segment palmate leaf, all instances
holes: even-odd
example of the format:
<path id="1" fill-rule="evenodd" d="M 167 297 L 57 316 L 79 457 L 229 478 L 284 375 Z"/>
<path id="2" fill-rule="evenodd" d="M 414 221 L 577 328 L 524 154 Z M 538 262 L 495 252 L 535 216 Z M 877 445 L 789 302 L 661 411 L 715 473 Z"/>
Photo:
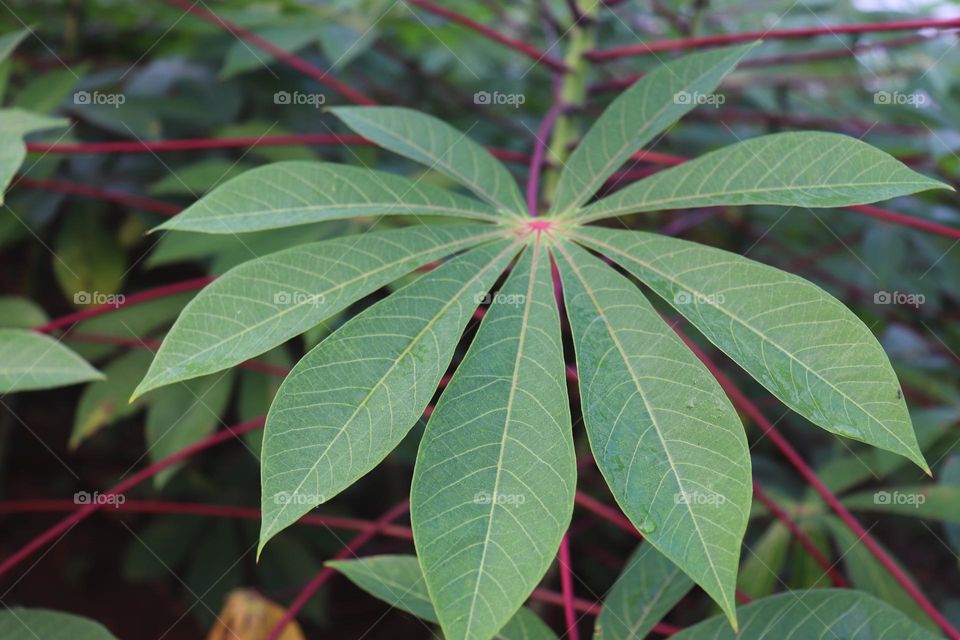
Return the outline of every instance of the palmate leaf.
<path id="1" fill-rule="evenodd" d="M 260 354 L 309 329 L 357 300 L 422 265 L 477 244 L 499 233 L 495 227 L 484 225 L 444 225 L 432 227 L 415 227 L 346 237 L 299 246 L 241 264 L 211 283 L 186 306 L 162 344 L 147 374 L 137 388 L 134 398 L 154 388 L 211 373 L 233 366 Z"/>
<path id="2" fill-rule="evenodd" d="M 751 499 L 751 465 L 742 424 L 716 380 L 663 321 L 635 285 L 583 249 L 566 243 L 558 245 L 565 303 L 573 335 L 585 425 L 595 459 L 619 505 L 645 538 L 705 589 L 734 621 L 734 594 L 740 547 L 747 523 Z"/>
<path id="3" fill-rule="evenodd" d="M 439 622 L 435 611 L 417 558 L 413 556 L 395 555 L 383 555 L 350 560 L 334 561 L 326 563 L 342 573 L 360 588 L 394 607 L 404 610 L 419 618 L 435 623 Z M 500 640 L 556 640 L 556 636 L 535 613 L 526 608 L 520 608 L 494 637 Z"/>
<path id="4" fill-rule="evenodd" d="M 102 374 L 91 366 L 79 356 L 58 341 L 46 335 L 26 330 L 14 329 L 0 329 L 0 393 L 4 393 L 60 387 L 105 378 Z"/>
<path id="5" fill-rule="evenodd" d="M 585 135 L 564 166 L 557 184 L 549 215 L 565 218 L 595 194 L 608 177 L 634 153 L 665 129 L 699 104 L 701 98 L 713 92 L 722 80 L 750 50 L 756 43 L 688 55 L 655 67 L 614 100 Z"/>
<path id="6" fill-rule="evenodd" d="M 885 353 L 869 329 L 844 305 L 812 283 L 788 273 L 721 250 L 653 234 L 592 228 L 573 231 L 574 237 L 617 262 L 659 294 L 716 345 L 788 406 L 824 429 L 905 456 L 929 473 L 915 436 L 898 381 Z"/>
<path id="7" fill-rule="evenodd" d="M 625 567 L 611 590 L 604 600 L 604 605 L 596 622 L 594 640 L 642 640 L 653 628 L 693 587 L 693 582 L 672 562 L 664 556 L 651 544 L 641 544 L 626 562 Z"/>
<path id="8" fill-rule="evenodd" d="M 397 107 L 339 107 L 329 110 L 351 129 L 380 146 L 423 164 L 452 178 L 492 205 L 507 218 L 515 218 L 526 213 L 526 204 L 517 184 L 505 167 L 482 147 L 470 139 L 467 135 L 435 117 L 414 110 Z"/>
<path id="9" fill-rule="evenodd" d="M 558 312 L 554 297 L 549 256 L 539 240 L 527 248 L 502 289 L 497 293 L 469 350 L 440 399 L 430 419 L 419 450 L 411 491 L 411 518 L 416 546 L 433 602 L 446 635 L 452 638 L 490 638 L 519 608 L 550 566 L 571 516 L 576 479 L 575 461 Z"/>
<path id="10" fill-rule="evenodd" d="M 156 229 L 225 234 L 250 232 L 367 215 L 449 216 L 495 221 L 499 218 L 497 212 L 480 202 L 449 191 L 380 171 L 329 163 L 289 161 L 267 165 L 248 171 L 219 186 L 175 217 L 160 225 Z"/>
<path id="11" fill-rule="evenodd" d="M 352 318 L 310 352 L 294 368 L 280 388 L 268 415 L 264 434 L 261 471 L 262 515 L 259 551 L 270 538 L 317 505 L 328 500 L 373 468 L 397 445 L 422 414 L 452 358 L 456 346 L 476 306 L 519 249 L 519 241 L 499 240 L 484 245 L 453 259 Z"/>
<path id="12" fill-rule="evenodd" d="M 765 204 L 804 207 L 835 207 L 873 202 L 929 189 L 952 187 L 915 172 L 888 154 L 857 139 L 834 133 L 808 132 L 787 132 L 750 139 L 704 155 L 681 165 L 661 171 L 587 207 L 573 218 L 580 223 L 636 212 L 712 206 Z"/>
<path id="13" fill-rule="evenodd" d="M 737 610 L 742 624 L 739 634 L 731 629 L 721 617 L 714 617 L 670 637 L 674 640 L 768 640 L 820 638 L 834 638 L 846 640 L 875 640 L 889 638 L 900 640 L 932 640 L 937 637 L 916 624 L 899 611 L 865 593 L 844 589 L 816 589 L 804 591 L 794 591 L 758 600 Z"/>

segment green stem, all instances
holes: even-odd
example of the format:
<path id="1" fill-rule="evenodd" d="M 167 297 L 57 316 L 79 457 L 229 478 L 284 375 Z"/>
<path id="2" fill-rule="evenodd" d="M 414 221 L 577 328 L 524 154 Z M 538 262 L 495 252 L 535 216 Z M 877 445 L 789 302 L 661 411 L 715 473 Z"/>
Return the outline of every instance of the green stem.
<path id="1" fill-rule="evenodd" d="M 569 147 L 578 137 L 579 132 L 574 112 L 585 103 L 588 73 L 590 65 L 584 54 L 595 47 L 595 28 L 594 24 L 601 2 L 598 0 L 585 2 L 581 9 L 582 17 L 571 29 L 569 35 L 569 45 L 563 61 L 572 70 L 563 76 L 559 99 L 565 108 L 557 120 L 549 143 L 548 158 L 550 165 L 545 172 L 543 180 L 543 195 L 548 202 L 551 198 L 557 183 L 559 172 L 569 155 Z"/>

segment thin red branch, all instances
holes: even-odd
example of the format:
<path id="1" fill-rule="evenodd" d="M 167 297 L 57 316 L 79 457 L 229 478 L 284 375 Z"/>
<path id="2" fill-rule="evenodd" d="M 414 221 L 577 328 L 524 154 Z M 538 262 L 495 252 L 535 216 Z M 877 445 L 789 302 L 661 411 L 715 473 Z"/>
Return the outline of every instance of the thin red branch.
<path id="1" fill-rule="evenodd" d="M 547 54 L 524 42 L 507 36 L 492 28 L 478 22 L 451 9 L 427 0 L 407 0 L 407 2 L 429 12 L 461 25 L 526 56 L 535 62 L 544 65 L 557 72 L 566 72 L 570 69 L 563 63 L 552 58 Z"/>
<path id="2" fill-rule="evenodd" d="M 153 463 L 128 477 L 113 487 L 101 493 L 100 496 L 117 496 L 147 480 L 163 470 L 185 460 L 202 451 L 263 427 L 266 417 L 259 417 L 221 430 L 159 461 Z M 0 576 L 4 575 L 43 547 L 68 532 L 76 525 L 107 505 L 106 500 L 96 500 L 77 508 L 74 512 L 40 534 L 3 561 L 0 565 Z"/>
<path id="3" fill-rule="evenodd" d="M 369 146 L 375 144 L 359 135 L 347 134 L 289 134 L 289 135 L 212 138 L 192 138 L 161 140 L 148 140 L 72 143 L 27 143 L 27 152 L 49 154 L 77 154 L 152 153 L 261 147 L 307 145 L 332 146 L 355 145 Z M 527 154 L 503 148 L 487 147 L 488 151 L 497 158 L 510 162 L 525 163 L 530 159 Z"/>
<path id="4" fill-rule="evenodd" d="M 833 585 L 840 588 L 848 588 L 850 583 L 838 572 L 836 568 L 815 544 L 782 507 L 777 504 L 754 479 L 753 485 L 754 496 L 779 520 L 784 524 L 789 531 L 804 548 L 815 562 L 819 565 L 830 579 Z"/>
<path id="5" fill-rule="evenodd" d="M 563 104 L 557 99 L 552 105 L 541 122 L 535 136 L 533 152 L 531 155 L 526 192 L 527 204 L 530 216 L 538 217 L 540 182 L 544 162 L 544 158 L 551 132 L 563 108 Z"/>
<path id="6" fill-rule="evenodd" d="M 60 179 L 43 179 L 24 177 L 19 177 L 13 185 L 32 189 L 57 192 L 105 201 L 171 217 L 179 213 L 182 209 L 178 206 L 150 198 L 124 193 Z"/>
<path id="7" fill-rule="evenodd" d="M 376 102 L 361 92 L 351 87 L 332 76 L 329 71 L 320 68 L 297 55 L 287 51 L 255 33 L 220 17 L 200 3 L 189 0 L 166 0 L 168 4 L 175 6 L 186 12 L 194 15 L 230 33 L 237 38 L 265 51 L 277 59 L 323 85 L 337 91 L 351 102 L 360 105 L 375 105 Z"/>
<path id="8" fill-rule="evenodd" d="M 588 52 L 585 57 L 594 62 L 600 62 L 633 56 L 647 55 L 661 52 L 691 49 L 698 49 L 759 40 L 772 40 L 806 38 L 824 35 L 836 35 L 933 29 L 939 30 L 960 28 L 960 19 L 923 19 L 874 23 L 841 25 L 783 29 L 712 35 L 700 37 L 661 40 Z"/>
<path id="9" fill-rule="evenodd" d="M 267 636 L 267 640 L 277 640 L 284 630 L 320 587 L 324 584 L 335 574 L 335 570 L 330 567 L 326 567 L 313 578 L 302 590 L 287 609 L 284 614 Z M 352 538 L 333 558 L 335 560 L 350 559 L 356 556 L 356 552 L 365 544 L 374 538 L 379 532 L 405 513 L 409 507 L 409 501 L 405 499 L 387 511 L 375 522 L 374 526 Z"/>
<path id="10" fill-rule="evenodd" d="M 814 489 L 837 516 L 882 565 L 904 590 L 937 625 L 953 640 L 960 640 L 960 632 L 936 608 L 897 564 L 822 481 L 815 472 L 756 406 L 711 359 L 678 328 L 674 326 L 675 331 L 708 368 L 737 407 L 750 417 L 797 471 Z"/>
<path id="11" fill-rule="evenodd" d="M 531 599 L 548 604 L 559 606 L 564 606 L 564 599 L 563 595 L 546 589 L 538 588 L 533 591 L 531 595 Z M 599 603 L 580 598 L 573 598 L 573 606 L 576 611 L 589 615 L 598 616 L 603 606 Z M 653 627 L 653 631 L 661 635 L 670 636 L 680 632 L 682 628 L 665 623 L 659 623 Z"/>
<path id="12" fill-rule="evenodd" d="M 569 532 L 563 535 L 559 549 L 558 562 L 560 570 L 561 588 L 563 598 L 565 625 L 566 623 L 566 636 L 571 640 L 579 640 L 579 632 L 577 626 L 577 618 L 574 603 L 574 597 L 573 576 L 569 545 Z"/>
<path id="13" fill-rule="evenodd" d="M 254 508 L 222 505 L 151 500 L 134 500 L 128 499 L 120 503 L 114 503 L 105 513 L 129 513 L 175 515 L 192 515 L 206 517 L 258 520 L 262 517 L 260 509 Z M 40 499 L 38 500 L 12 500 L 0 501 L 0 514 L 43 513 L 70 512 L 78 508 L 74 501 L 64 500 Z M 309 514 L 302 517 L 297 523 L 303 525 L 347 530 L 368 531 L 376 527 L 376 523 L 366 520 L 337 516 Z M 404 540 L 413 540 L 412 531 L 407 527 L 391 525 L 380 530 L 381 535 Z"/>
<path id="14" fill-rule="evenodd" d="M 161 286 L 126 296 L 113 303 L 107 303 L 89 307 L 53 320 L 34 329 L 36 332 L 47 333 L 114 311 L 120 308 L 127 307 L 185 292 L 194 291 L 202 288 L 214 280 L 214 277 L 205 276 Z"/>

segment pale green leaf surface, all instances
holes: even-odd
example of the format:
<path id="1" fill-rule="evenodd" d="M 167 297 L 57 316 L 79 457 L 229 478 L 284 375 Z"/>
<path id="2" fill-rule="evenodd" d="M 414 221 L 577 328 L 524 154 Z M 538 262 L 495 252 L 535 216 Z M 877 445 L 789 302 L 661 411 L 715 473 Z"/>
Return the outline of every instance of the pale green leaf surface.
<path id="1" fill-rule="evenodd" d="M 477 299 L 488 291 L 518 249 L 517 243 L 502 239 L 477 248 L 444 264 L 352 318 L 302 358 L 282 384 L 267 417 L 261 460 L 262 512 L 260 550 L 269 539 L 317 505 L 328 500 L 371 470 L 398 444 L 423 413 L 450 361 L 461 335 L 477 305 Z"/>
<path id="2" fill-rule="evenodd" d="M 888 154 L 860 140 L 836 133 L 814 132 L 788 132 L 762 136 L 728 146 L 645 178 L 587 207 L 574 217 L 579 223 L 638 212 L 699 207 L 763 204 L 804 207 L 836 207 L 880 201 L 929 189 L 951 187 L 916 172 Z"/>
<path id="3" fill-rule="evenodd" d="M 566 217 L 595 194 L 608 177 L 645 144 L 698 105 L 698 96 L 705 96 L 713 92 L 722 80 L 756 44 L 755 43 L 691 54 L 655 67 L 617 97 L 589 129 L 564 166 L 557 184 L 549 215 Z"/>
<path id="4" fill-rule="evenodd" d="M 132 415 L 141 408 L 142 402 L 129 403 L 128 400 L 138 381 L 148 369 L 153 355 L 147 350 L 132 349 L 120 355 L 103 368 L 104 379 L 95 381 L 85 387 L 80 396 L 75 413 L 73 426 L 68 447 L 74 449 L 101 430 L 128 416 Z"/>
<path id="5" fill-rule="evenodd" d="M 27 329 L 42 325 L 48 321 L 47 315 L 39 305 L 30 299 L 16 296 L 0 296 L 0 328 Z"/>
<path id="6" fill-rule="evenodd" d="M 337 107 L 329 110 L 357 133 L 384 148 L 423 164 L 452 178 L 509 216 L 526 215 L 527 208 L 517 183 L 502 163 L 462 132 L 433 116 L 409 109 L 397 107 Z"/>
<path id="7" fill-rule="evenodd" d="M 13 607 L 0 611 L 0 636 L 6 640 L 116 640 L 115 636 L 99 623 L 88 618 L 46 609 Z"/>
<path id="8" fill-rule="evenodd" d="M 841 502 L 849 508 L 856 510 L 900 515 L 905 517 L 939 521 L 960 524 L 960 486 L 945 484 L 927 484 L 929 485 L 889 486 L 879 490 L 868 490 L 844 497 Z"/>
<path id="9" fill-rule="evenodd" d="M 876 337 L 848 308 L 817 286 L 801 278 L 729 252 L 650 233 L 589 228 L 576 231 L 574 237 L 623 266 L 672 305 L 704 335 L 793 410 L 828 431 L 904 455 L 927 471 L 927 466 L 918 445 L 896 375 Z"/>
<path id="10" fill-rule="evenodd" d="M 187 305 L 165 338 L 147 375 L 137 388 L 135 397 L 153 388 L 215 372 L 233 366 L 262 353 L 307 330 L 355 301 L 422 265 L 477 244 L 495 235 L 493 227 L 485 225 L 445 225 L 433 227 L 417 227 L 351 236 L 299 246 L 241 264 L 211 283 Z"/>
<path id="11" fill-rule="evenodd" d="M 447 216 L 497 221 L 498 214 L 488 206 L 478 201 L 449 191 L 380 171 L 330 163 L 287 161 L 268 165 L 250 170 L 220 185 L 178 215 L 159 225 L 157 229 L 224 234 L 248 232 L 359 216 L 380 215 Z"/>
<path id="12" fill-rule="evenodd" d="M 539 241 L 526 249 L 503 287 L 497 292 L 474 340 L 430 417 L 418 454 L 411 491 L 411 519 L 417 551 L 435 607 L 447 637 L 487 639 L 505 624 L 537 585 L 552 562 L 571 517 L 576 480 L 576 471 L 560 329 L 547 250 Z"/>
<path id="13" fill-rule="evenodd" d="M 415 556 L 395 555 L 381 555 L 350 560 L 332 561 L 326 564 L 342 573 L 360 588 L 390 605 L 433 623 L 439 622 L 428 592 L 418 560 Z M 556 636 L 535 613 L 526 608 L 521 608 L 495 636 L 499 640 L 555 640 Z"/>
<path id="14" fill-rule="evenodd" d="M 742 423 L 716 380 L 660 317 L 635 285 L 580 247 L 558 245 L 565 303 L 573 334 L 584 422 L 594 456 L 617 502 L 644 537 L 699 584 L 733 620 L 735 586 L 740 548 L 749 515 L 751 498 L 751 464 Z"/>
<path id="15" fill-rule="evenodd" d="M 786 562 L 792 537 L 791 533 L 781 521 L 773 521 L 751 548 L 747 545 L 738 583 L 739 589 L 754 599 L 770 595 L 779 587 L 781 573 Z"/>
<path id="16" fill-rule="evenodd" d="M 693 582 L 672 562 L 660 553 L 653 545 L 644 543 L 639 546 L 630 557 L 613 587 L 604 599 L 603 607 L 596 621 L 594 640 L 639 640 L 646 637 L 653 628 L 693 587 Z"/>
<path id="17" fill-rule="evenodd" d="M 60 387 L 88 381 L 102 379 L 103 375 L 60 342 L 46 335 L 26 330 L 14 329 L 0 329 L 0 393 L 6 393 Z"/>
<path id="18" fill-rule="evenodd" d="M 29 29 L 24 29 L 7 33 L 0 36 L 0 62 L 4 62 L 29 33 Z"/>
<path id="19" fill-rule="evenodd" d="M 914 623 L 902 613 L 868 594 L 846 589 L 817 589 L 804 591 L 794 591 L 758 600 L 737 610 L 742 626 L 737 634 L 719 615 L 672 636 L 672 640 L 799 640 L 803 639 L 882 640 L 932 640 L 937 637 Z"/>

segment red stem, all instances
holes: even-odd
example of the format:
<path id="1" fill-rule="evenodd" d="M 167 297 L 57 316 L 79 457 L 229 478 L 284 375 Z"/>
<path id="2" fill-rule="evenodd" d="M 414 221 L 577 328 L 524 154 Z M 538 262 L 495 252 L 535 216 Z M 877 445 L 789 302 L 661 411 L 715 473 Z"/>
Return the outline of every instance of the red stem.
<path id="1" fill-rule="evenodd" d="M 336 79 L 329 72 L 314 65 L 298 55 L 291 53 L 253 32 L 221 18 L 200 3 L 189 0 L 166 0 L 168 4 L 175 6 L 208 22 L 230 33 L 237 38 L 265 51 L 277 59 L 323 85 L 338 92 L 353 103 L 366 106 L 375 105 L 376 102 L 361 92 Z"/>
<path id="2" fill-rule="evenodd" d="M 695 354 L 701 359 L 721 385 L 735 405 L 755 422 L 805 480 L 809 483 L 825 502 L 920 607 L 952 640 L 960 640 L 960 633 L 934 606 L 897 564 L 820 479 L 816 473 L 776 429 L 774 425 L 763 415 L 759 409 L 705 353 L 677 328 L 673 328 Z"/>
<path id="3" fill-rule="evenodd" d="M 108 313 L 122 307 L 126 307 L 202 288 L 214 280 L 214 277 L 200 277 L 192 279 L 158 287 L 126 296 L 113 303 L 107 303 L 86 308 L 53 320 L 34 329 L 36 332 L 48 333 L 82 321 Z"/>
<path id="4" fill-rule="evenodd" d="M 558 561 L 560 569 L 561 589 L 563 598 L 564 612 L 566 627 L 566 636 L 571 640 L 579 640 L 579 632 L 577 626 L 577 620 L 574 603 L 574 597 L 573 577 L 569 546 L 569 533 L 565 533 L 561 541 L 558 557 Z"/>
<path id="5" fill-rule="evenodd" d="M 406 0 L 408 3 L 457 23 L 510 48 L 524 55 L 538 63 L 543 64 L 557 72 L 566 72 L 570 69 L 563 63 L 553 59 L 545 53 L 522 41 L 504 35 L 498 31 L 446 7 L 437 4 L 428 0 Z"/>
<path id="6" fill-rule="evenodd" d="M 126 500 L 121 504 L 113 504 L 107 512 L 158 514 L 169 515 L 193 515 L 207 517 L 230 518 L 250 520 L 258 520 L 262 517 L 260 509 L 254 508 L 209 504 L 148 500 Z M 14 500 L 0 501 L 0 513 L 5 514 L 32 513 L 44 513 L 73 511 L 78 507 L 74 501 L 64 500 L 38 499 L 40 500 Z M 374 522 L 360 519 L 336 516 L 309 514 L 298 520 L 298 524 L 336 529 L 367 531 L 377 526 Z M 407 527 L 391 525 L 380 530 L 381 535 L 404 540 L 413 540 L 412 531 Z"/>
<path id="7" fill-rule="evenodd" d="M 564 606 L 564 595 L 546 589 L 538 588 L 533 591 L 531 595 L 531 599 L 550 604 L 560 606 Z M 602 608 L 601 603 L 593 602 L 580 598 L 573 598 L 573 606 L 576 611 L 587 615 L 598 616 Z M 670 636 L 680 632 L 682 628 L 665 623 L 659 623 L 653 627 L 653 631 L 661 635 Z"/>
<path id="8" fill-rule="evenodd" d="M 44 179 L 30 178 L 21 176 L 15 181 L 13 186 L 17 186 L 40 190 L 51 191 L 101 200 L 140 209 L 169 217 L 177 215 L 182 209 L 178 206 L 150 198 L 103 189 L 79 183 L 57 179 Z"/>
<path id="9" fill-rule="evenodd" d="M 336 573 L 332 567 L 326 567 L 313 578 L 302 590 L 287 609 L 284 614 L 267 636 L 267 640 L 277 640 L 288 625 L 316 592 L 322 586 Z M 405 513 L 409 507 L 409 501 L 405 499 L 384 513 L 368 530 L 364 531 L 353 538 L 333 557 L 334 560 L 349 559 L 356 556 L 356 551 L 376 536 L 379 532 Z"/>
<path id="10" fill-rule="evenodd" d="M 599 62 L 633 56 L 646 55 L 661 52 L 712 47 L 763 39 L 764 41 L 783 39 L 805 38 L 823 35 L 833 35 L 899 31 L 908 31 L 924 29 L 950 29 L 960 27 L 960 19 L 923 19 L 861 24 L 855 24 L 757 31 L 688 38 L 668 39 L 589 52 L 585 55 L 590 61 Z"/>
<path id="11" fill-rule="evenodd" d="M 538 217 L 540 181 L 548 139 L 558 117 L 563 109 L 563 104 L 556 100 L 544 117 L 537 131 L 532 154 L 531 154 L 526 193 L 528 210 L 531 217 Z"/>
<path id="12" fill-rule="evenodd" d="M 62 153 L 66 154 L 81 153 L 101 154 L 124 153 L 150 153 L 259 147 L 303 145 L 331 145 L 335 146 L 352 145 L 373 145 L 375 144 L 359 135 L 347 134 L 291 134 L 289 135 L 236 137 L 220 138 L 192 138 L 161 140 L 144 140 L 77 143 L 27 143 L 27 151 L 33 153 Z M 529 159 L 527 154 L 503 148 L 487 147 L 488 151 L 497 158 L 511 162 L 526 163 Z"/>
<path id="13" fill-rule="evenodd" d="M 755 479 L 753 485 L 754 496 L 779 520 L 785 525 L 790 532 L 804 548 L 830 579 L 833 585 L 839 588 L 848 588 L 849 584 L 843 576 L 839 574 L 835 567 L 824 555 L 821 551 L 783 508 L 778 505 L 765 491 Z"/>
<path id="14" fill-rule="evenodd" d="M 221 430 L 161 460 L 154 463 L 131 475 L 107 491 L 100 493 L 101 496 L 112 496 L 120 494 L 136 486 L 152 477 L 164 469 L 183 461 L 200 452 L 216 445 L 236 438 L 241 435 L 263 427 L 266 417 L 259 417 Z M 66 517 L 34 538 L 0 564 L 0 576 L 4 575 L 40 549 L 60 536 L 65 534 L 75 526 L 105 506 L 105 501 L 99 500 L 82 506 Z"/>

